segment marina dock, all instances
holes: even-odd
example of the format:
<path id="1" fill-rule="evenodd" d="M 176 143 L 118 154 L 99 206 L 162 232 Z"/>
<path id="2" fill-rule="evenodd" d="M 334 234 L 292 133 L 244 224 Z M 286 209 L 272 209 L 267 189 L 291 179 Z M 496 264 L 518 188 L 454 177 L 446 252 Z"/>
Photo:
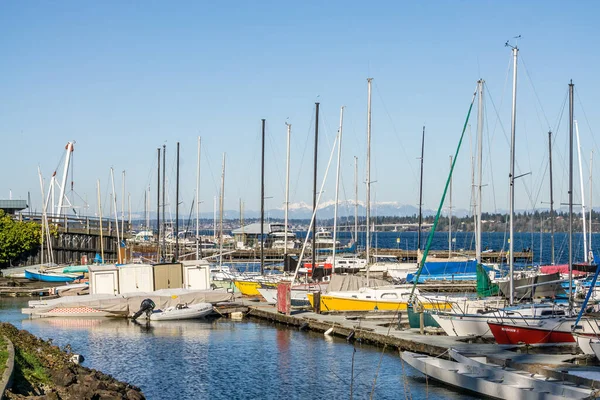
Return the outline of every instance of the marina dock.
<path id="1" fill-rule="evenodd" d="M 247 316 L 254 319 L 283 324 L 303 330 L 309 330 L 323 333 L 331 329 L 329 334 L 355 341 L 381 347 L 388 350 L 407 351 L 450 359 L 448 349 L 455 349 L 460 353 L 471 357 L 486 356 L 490 362 L 506 367 L 546 376 L 552 378 L 568 379 L 575 385 L 584 385 L 594 387 L 600 387 L 600 381 L 584 376 L 589 373 L 600 376 L 600 368 L 595 358 L 577 353 L 577 344 L 549 346 L 501 345 L 493 343 L 493 338 L 489 339 L 472 337 L 451 337 L 438 333 L 435 328 L 431 330 L 425 329 L 422 335 L 418 329 L 408 328 L 408 316 L 403 312 L 399 313 L 380 311 L 320 314 L 305 310 L 294 310 L 290 315 L 280 314 L 274 306 L 258 303 L 244 299 L 243 303 L 248 309 Z M 572 371 L 579 375 L 566 374 Z M 399 325 L 404 328 L 398 330 Z"/>

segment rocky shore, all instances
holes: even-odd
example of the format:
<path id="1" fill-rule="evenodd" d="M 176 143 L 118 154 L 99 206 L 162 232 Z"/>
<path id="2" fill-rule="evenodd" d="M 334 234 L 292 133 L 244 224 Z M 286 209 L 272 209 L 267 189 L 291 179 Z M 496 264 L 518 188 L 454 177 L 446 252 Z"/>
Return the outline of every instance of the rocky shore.
<path id="1" fill-rule="evenodd" d="M 24 330 L 19 330 L 9 323 L 0 323 L 0 337 L 4 335 L 13 343 L 15 350 L 15 366 L 12 388 L 5 393 L 7 399 L 71 399 L 83 400 L 118 399 L 137 400 L 146 399 L 139 388 L 117 380 L 99 371 L 87 368 L 78 364 L 69 346 L 61 349 L 50 341 L 45 341 Z"/>

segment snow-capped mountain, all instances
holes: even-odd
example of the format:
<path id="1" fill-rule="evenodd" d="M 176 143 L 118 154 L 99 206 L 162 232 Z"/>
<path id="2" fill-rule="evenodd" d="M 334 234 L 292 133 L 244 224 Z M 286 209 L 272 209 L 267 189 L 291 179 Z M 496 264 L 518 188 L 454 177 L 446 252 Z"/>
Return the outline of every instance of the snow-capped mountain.
<path id="1" fill-rule="evenodd" d="M 418 215 L 418 207 L 411 205 L 403 205 L 396 202 L 379 202 L 371 204 L 371 217 L 392 216 L 398 217 L 413 216 Z M 290 219 L 310 219 L 312 215 L 312 205 L 304 202 L 289 203 L 289 213 L 288 215 Z M 334 217 L 334 213 L 335 201 L 331 200 L 319 204 L 317 217 L 320 219 L 329 219 Z M 354 201 L 342 201 L 338 207 L 338 217 L 354 217 L 355 209 L 355 205 Z M 284 219 L 284 208 L 280 207 L 272 209 L 265 210 L 265 218 Z M 224 219 L 239 219 L 239 210 L 224 210 Z M 244 210 L 244 218 L 251 219 L 260 217 L 260 210 Z M 468 215 L 467 210 L 459 209 L 453 209 L 453 215 L 457 217 L 463 217 Z M 366 215 L 364 202 L 358 201 L 358 215 L 363 217 Z M 200 217 L 204 219 L 213 219 L 213 211 L 208 212 L 202 211 Z M 422 211 L 424 216 L 428 216 L 435 215 L 435 211 L 424 207 Z M 134 217 L 139 219 L 144 218 L 143 213 L 133 213 Z M 157 215 L 154 211 L 150 216 L 153 220 Z M 183 216 L 180 212 L 180 218 L 187 220 L 189 216 Z M 195 214 L 192 214 L 191 219 L 195 219 Z M 446 210 L 442 215 L 446 216 Z"/>

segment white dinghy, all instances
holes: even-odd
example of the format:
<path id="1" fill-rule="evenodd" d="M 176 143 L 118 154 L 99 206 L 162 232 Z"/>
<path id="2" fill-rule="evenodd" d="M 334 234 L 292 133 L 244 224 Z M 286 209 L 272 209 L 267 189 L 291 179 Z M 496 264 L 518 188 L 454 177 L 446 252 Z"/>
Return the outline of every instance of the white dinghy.
<path id="1" fill-rule="evenodd" d="M 203 318 L 213 312 L 213 306 L 209 303 L 199 303 L 190 305 L 184 304 L 179 304 L 167 308 L 163 310 L 155 310 L 149 315 L 149 319 L 155 321 L 180 320 L 196 319 Z"/>
<path id="2" fill-rule="evenodd" d="M 593 390 L 589 388 L 577 387 L 570 383 L 520 371 L 503 369 L 502 367 L 483 363 L 461 355 L 450 349 L 450 354 L 454 357 L 460 358 L 460 362 L 456 362 L 414 353 L 406 351 L 402 353 L 402 359 L 415 368 L 429 377 L 449 385 L 493 398 L 500 399 L 540 400 L 569 399 L 586 399 L 595 398 Z"/>

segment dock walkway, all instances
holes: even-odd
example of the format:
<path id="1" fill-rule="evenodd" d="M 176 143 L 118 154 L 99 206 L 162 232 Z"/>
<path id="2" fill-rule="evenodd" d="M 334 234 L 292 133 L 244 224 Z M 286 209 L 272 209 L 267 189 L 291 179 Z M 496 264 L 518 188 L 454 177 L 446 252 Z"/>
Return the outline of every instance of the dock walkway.
<path id="1" fill-rule="evenodd" d="M 333 327 L 331 334 L 390 349 L 404 350 L 449 359 L 448 350 L 452 348 L 467 356 L 486 356 L 489 361 L 503 366 L 551 377 L 561 376 L 565 380 L 565 371 L 581 370 L 592 371 L 595 378 L 583 378 L 568 374 L 575 384 L 583 384 L 587 386 L 600 387 L 600 370 L 596 359 L 583 355 L 577 355 L 577 348 L 575 344 L 552 346 L 501 345 L 486 342 L 474 337 L 455 337 L 433 334 L 420 334 L 419 329 L 398 329 L 398 321 L 407 320 L 406 313 L 399 314 L 382 311 L 374 311 L 363 313 L 342 313 L 320 314 L 304 310 L 294 310 L 290 315 L 280 314 L 274 306 L 244 300 L 243 304 L 248 307 L 248 317 L 276 322 L 318 332 L 325 332 Z"/>

